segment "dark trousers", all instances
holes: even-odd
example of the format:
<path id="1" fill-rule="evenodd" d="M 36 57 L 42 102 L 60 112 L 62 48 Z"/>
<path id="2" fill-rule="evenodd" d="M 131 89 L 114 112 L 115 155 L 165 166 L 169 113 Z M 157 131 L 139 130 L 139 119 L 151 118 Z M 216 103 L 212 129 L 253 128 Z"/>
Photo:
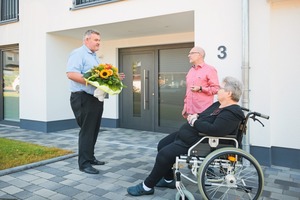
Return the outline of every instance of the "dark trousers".
<path id="1" fill-rule="evenodd" d="M 84 92 L 77 92 L 71 93 L 70 102 L 71 106 L 77 122 L 80 128 L 78 143 L 78 160 L 79 168 L 83 168 L 91 165 L 90 162 L 95 159 L 94 153 L 94 149 L 97 139 L 100 127 L 103 110 L 103 102 L 101 102 L 96 98 L 92 95 L 88 94 Z"/>
<path id="2" fill-rule="evenodd" d="M 177 143 L 174 143 L 176 137 L 178 133 L 179 132 L 175 132 L 171 134 L 170 134 L 161 140 L 159 142 L 157 148 L 158 152 L 157 154 L 155 163 L 153 168 L 150 174 L 146 179 L 144 182 L 147 187 L 152 188 L 158 183 L 161 178 L 164 178 L 168 180 L 172 180 L 174 179 L 174 175 L 172 167 L 175 162 L 177 156 L 188 153 L 187 152 L 189 147 L 181 145 Z"/>

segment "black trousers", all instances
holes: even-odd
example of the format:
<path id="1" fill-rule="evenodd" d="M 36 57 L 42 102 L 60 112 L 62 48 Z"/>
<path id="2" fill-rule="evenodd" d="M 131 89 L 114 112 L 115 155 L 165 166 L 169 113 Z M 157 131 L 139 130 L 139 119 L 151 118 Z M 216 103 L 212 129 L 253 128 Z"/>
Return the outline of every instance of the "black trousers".
<path id="1" fill-rule="evenodd" d="M 91 165 L 90 162 L 95 159 L 94 153 L 94 149 L 97 139 L 100 127 L 103 111 L 103 102 L 101 102 L 96 98 L 92 95 L 88 94 L 84 92 L 76 92 L 71 94 L 70 101 L 71 107 L 75 116 L 78 125 L 79 125 L 80 129 L 78 143 L 78 160 L 79 168 L 83 168 Z"/>
<path id="2" fill-rule="evenodd" d="M 172 180 L 174 179 L 174 175 L 172 167 L 175 162 L 177 156 L 188 153 L 187 152 L 189 147 L 182 145 L 179 144 L 174 142 L 178 132 L 173 132 L 175 133 L 170 134 L 161 140 L 159 142 L 157 148 L 158 152 L 157 154 L 155 163 L 153 168 L 151 172 L 144 182 L 147 187 L 152 188 L 158 183 L 161 178 L 164 178 L 168 180 Z"/>

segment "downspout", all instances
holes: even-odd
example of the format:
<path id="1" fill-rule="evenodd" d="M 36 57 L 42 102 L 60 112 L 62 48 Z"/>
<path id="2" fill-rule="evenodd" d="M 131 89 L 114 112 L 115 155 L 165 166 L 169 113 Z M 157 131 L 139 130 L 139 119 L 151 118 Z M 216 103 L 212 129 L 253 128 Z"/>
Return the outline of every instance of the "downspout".
<path id="1" fill-rule="evenodd" d="M 242 99 L 242 106 L 246 108 L 249 108 L 249 68 L 250 70 L 249 63 L 249 1 L 247 0 L 242 0 L 242 80 L 244 87 L 244 89 Z M 249 125 L 248 128 L 248 134 L 245 135 L 243 142 L 243 148 L 245 151 L 250 153 L 250 146 Z"/>

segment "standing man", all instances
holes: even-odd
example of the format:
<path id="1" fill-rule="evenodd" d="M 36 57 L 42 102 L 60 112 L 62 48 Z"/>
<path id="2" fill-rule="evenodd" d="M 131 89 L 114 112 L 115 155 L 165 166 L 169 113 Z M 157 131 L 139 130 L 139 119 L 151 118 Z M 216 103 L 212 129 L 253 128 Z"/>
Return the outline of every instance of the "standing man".
<path id="1" fill-rule="evenodd" d="M 93 30 L 87 30 L 84 35 L 82 46 L 72 51 L 67 62 L 67 76 L 70 80 L 70 90 L 71 92 L 70 103 L 77 122 L 80 128 L 78 143 L 78 162 L 80 171 L 91 174 L 97 174 L 100 172 L 91 165 L 104 165 L 105 162 L 97 160 L 94 155 L 94 149 L 97 139 L 103 112 L 103 102 L 98 100 L 94 95 L 95 87 L 89 84 L 87 84 L 83 77 L 84 73 L 94 67 L 99 65 L 100 61 L 96 54 L 100 46 L 100 32 Z"/>
<path id="2" fill-rule="evenodd" d="M 210 106 L 213 102 L 214 96 L 218 92 L 219 88 L 219 84 L 217 70 L 212 66 L 206 64 L 204 60 L 205 56 L 205 51 L 201 47 L 195 46 L 190 51 L 188 57 L 190 62 L 192 66 L 188 73 L 186 77 L 186 94 L 184 100 L 184 107 L 182 111 L 182 115 L 185 119 L 190 114 L 200 113 Z"/>

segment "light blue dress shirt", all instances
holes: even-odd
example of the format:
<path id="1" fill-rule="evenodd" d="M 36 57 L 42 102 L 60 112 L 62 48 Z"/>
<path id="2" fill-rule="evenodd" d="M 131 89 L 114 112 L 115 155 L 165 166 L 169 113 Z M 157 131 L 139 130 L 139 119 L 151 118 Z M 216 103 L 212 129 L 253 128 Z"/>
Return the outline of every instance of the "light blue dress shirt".
<path id="1" fill-rule="evenodd" d="M 96 53 L 94 53 L 84 45 L 72 51 L 69 57 L 67 64 L 67 72 L 79 72 L 77 73 L 83 74 L 95 66 L 97 66 L 100 64 L 100 60 L 97 56 Z M 93 86 L 89 84 L 88 85 L 84 85 L 77 82 L 71 80 L 70 83 L 70 91 L 73 92 L 84 91 L 89 94 L 93 95 L 96 88 L 96 87 Z"/>

